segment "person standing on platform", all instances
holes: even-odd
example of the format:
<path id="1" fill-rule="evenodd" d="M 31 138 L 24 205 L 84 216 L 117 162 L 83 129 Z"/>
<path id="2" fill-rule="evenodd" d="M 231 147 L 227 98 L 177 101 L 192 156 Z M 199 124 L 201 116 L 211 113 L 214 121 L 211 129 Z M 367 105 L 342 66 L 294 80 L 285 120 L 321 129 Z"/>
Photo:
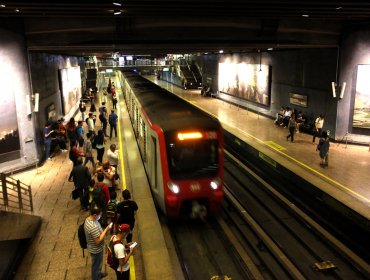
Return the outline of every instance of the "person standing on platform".
<path id="1" fill-rule="evenodd" d="M 116 145 L 111 143 L 110 148 L 107 152 L 107 158 L 110 166 L 114 167 L 116 171 L 116 179 L 118 179 L 119 178 L 118 173 L 118 166 L 119 158 L 118 149 L 116 149 Z"/>
<path id="2" fill-rule="evenodd" d="M 115 115 L 115 112 L 112 108 L 111 113 L 109 116 L 110 133 L 110 140 L 112 137 L 113 129 L 115 133 L 115 137 L 117 137 L 117 129 L 118 117 L 116 113 Z"/>
<path id="3" fill-rule="evenodd" d="M 81 209 L 88 210 L 89 193 L 88 189 L 89 187 L 89 183 L 91 179 L 91 175 L 87 167 L 82 165 L 83 159 L 80 157 L 78 157 L 76 166 L 73 168 L 71 173 L 75 187 L 78 191 L 80 200 Z"/>
<path id="4" fill-rule="evenodd" d="M 77 140 L 79 144 L 79 147 L 82 148 L 84 144 L 84 138 L 85 134 L 83 128 L 83 123 L 82 121 L 78 121 L 78 125 L 76 129 Z"/>
<path id="5" fill-rule="evenodd" d="M 103 230 L 98 220 L 101 218 L 102 213 L 101 209 L 94 205 L 90 210 L 90 214 L 85 220 L 84 226 L 85 234 L 87 242 L 87 247 L 91 255 L 92 275 L 91 279 L 95 280 L 99 280 L 107 276 L 106 272 L 104 273 L 101 271 L 103 262 L 103 257 L 104 243 L 105 237 L 107 233 L 110 229 L 110 225 Z"/>
<path id="6" fill-rule="evenodd" d="M 81 99 L 80 101 L 79 105 L 79 109 L 81 113 L 82 121 L 84 121 L 84 116 L 86 109 L 85 101 L 84 103 Z"/>
<path id="7" fill-rule="evenodd" d="M 93 136 L 93 134 L 89 132 L 87 134 L 87 140 L 84 147 L 85 149 L 85 160 L 83 165 L 84 165 L 85 167 L 89 160 L 90 161 L 91 161 L 93 169 L 95 166 L 95 164 L 92 152 L 93 152 L 92 144 L 91 140 Z"/>
<path id="8" fill-rule="evenodd" d="M 318 149 L 321 160 L 320 166 L 324 168 L 328 166 L 328 154 L 330 145 L 330 141 L 326 130 L 322 132 L 322 136 L 320 139 L 316 149 L 317 151 Z"/>
<path id="9" fill-rule="evenodd" d="M 117 280 L 129 280 L 130 278 L 130 268 L 129 259 L 132 255 L 133 254 L 135 249 L 130 247 L 126 247 L 123 243 L 123 241 L 129 233 L 131 229 L 129 225 L 127 224 L 121 224 L 118 228 L 118 233 L 112 237 L 110 242 L 114 243 L 113 249 L 114 247 L 114 253 L 116 257 L 118 260 L 118 266 L 116 270 L 116 272 Z"/>
<path id="10" fill-rule="evenodd" d="M 116 109 L 117 108 L 116 105 L 118 102 L 116 95 L 115 95 L 111 97 L 113 98 L 112 99 L 113 109 Z"/>
<path id="11" fill-rule="evenodd" d="M 97 154 L 97 159 L 99 162 L 103 162 L 103 158 L 105 149 L 105 145 L 106 141 L 103 130 L 99 130 L 97 135 L 95 136 L 95 140 L 94 140 L 96 144 Z"/>
<path id="12" fill-rule="evenodd" d="M 87 122 L 88 130 L 91 135 L 94 133 L 95 129 L 95 124 L 94 120 L 93 113 L 90 112 L 88 117 L 86 121 Z"/>
<path id="13" fill-rule="evenodd" d="M 131 195 L 129 190 L 127 189 L 126 189 L 122 191 L 122 196 L 124 200 L 117 205 L 118 221 L 119 224 L 129 224 L 131 229 L 129 234 L 128 234 L 126 238 L 127 242 L 128 243 L 132 242 L 132 236 L 133 230 L 135 223 L 135 216 L 136 212 L 138 209 L 137 203 L 135 201 L 131 200 Z"/>
<path id="14" fill-rule="evenodd" d="M 291 139 L 291 142 L 294 142 L 294 136 L 296 129 L 296 125 L 297 127 L 296 123 L 295 116 L 296 115 L 292 114 L 289 120 L 288 125 L 289 130 L 290 134 L 286 136 L 287 141 L 288 140 L 290 136 Z"/>
<path id="15" fill-rule="evenodd" d="M 324 123 L 324 118 L 323 114 L 320 114 L 318 118 L 316 118 L 315 123 L 314 133 L 312 143 L 316 143 L 315 142 L 316 137 L 321 137 L 322 135 L 322 130 Z"/>
<path id="16" fill-rule="evenodd" d="M 50 153 L 51 149 L 52 139 L 51 134 L 55 131 L 51 129 L 51 124 L 48 122 L 46 122 L 45 127 L 43 131 L 44 139 L 45 148 L 45 152 L 46 160 L 51 160 Z"/>

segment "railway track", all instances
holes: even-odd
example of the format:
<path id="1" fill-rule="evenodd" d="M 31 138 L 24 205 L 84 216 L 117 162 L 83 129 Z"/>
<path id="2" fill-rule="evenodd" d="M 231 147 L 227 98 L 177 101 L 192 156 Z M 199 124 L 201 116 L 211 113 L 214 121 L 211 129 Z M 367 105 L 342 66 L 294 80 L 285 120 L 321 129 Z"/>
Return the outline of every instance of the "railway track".
<path id="1" fill-rule="evenodd" d="M 225 210 L 222 215 L 224 228 L 232 232 L 238 241 L 238 248 L 248 255 L 250 260 L 258 270 L 257 278 L 261 276 L 265 279 L 369 279 L 370 275 L 369 265 L 357 256 L 350 250 L 301 211 L 296 206 L 285 199 L 260 177 L 230 154 L 226 153 L 225 165 L 226 201 Z"/>

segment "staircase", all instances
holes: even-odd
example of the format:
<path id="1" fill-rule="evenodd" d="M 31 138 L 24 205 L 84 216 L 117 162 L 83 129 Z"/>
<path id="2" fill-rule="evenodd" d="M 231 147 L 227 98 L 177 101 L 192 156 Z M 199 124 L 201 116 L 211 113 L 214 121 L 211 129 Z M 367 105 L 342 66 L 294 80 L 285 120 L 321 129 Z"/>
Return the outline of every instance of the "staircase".
<path id="1" fill-rule="evenodd" d="M 180 61 L 180 69 L 184 78 L 184 85 L 183 85 L 185 89 L 190 88 L 197 88 L 201 87 L 201 81 L 202 79 L 200 73 L 198 69 L 195 64 L 189 65 L 187 61 L 188 60 L 182 59 Z"/>
<path id="2" fill-rule="evenodd" d="M 33 211 L 32 192 L 30 186 L 24 184 L 19 181 L 7 176 L 3 172 L 0 175 L 0 219 L 1 223 L 0 240 L 0 279 L 13 279 L 18 266 L 26 252 L 32 240 L 37 233 L 41 225 L 41 217 L 32 215 Z"/>

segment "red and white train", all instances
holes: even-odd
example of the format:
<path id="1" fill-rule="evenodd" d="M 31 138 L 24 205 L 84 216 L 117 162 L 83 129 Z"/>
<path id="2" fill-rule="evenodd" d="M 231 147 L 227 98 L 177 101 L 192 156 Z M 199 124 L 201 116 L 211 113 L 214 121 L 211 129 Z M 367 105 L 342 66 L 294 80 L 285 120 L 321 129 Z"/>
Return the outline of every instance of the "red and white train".
<path id="1" fill-rule="evenodd" d="M 123 93 L 145 167 L 153 196 L 157 204 L 167 217 L 173 218 L 187 216 L 194 214 L 195 207 L 206 209 L 208 215 L 218 212 L 224 197 L 223 184 L 223 132 L 220 122 L 215 118 L 141 76 L 133 72 L 122 72 L 123 81 L 122 85 Z"/>

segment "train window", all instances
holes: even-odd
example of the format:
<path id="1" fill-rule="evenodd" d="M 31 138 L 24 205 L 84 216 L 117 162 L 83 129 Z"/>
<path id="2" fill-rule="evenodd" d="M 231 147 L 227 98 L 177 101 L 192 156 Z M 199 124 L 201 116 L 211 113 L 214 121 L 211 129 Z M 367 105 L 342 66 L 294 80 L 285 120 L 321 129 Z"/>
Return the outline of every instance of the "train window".
<path id="1" fill-rule="evenodd" d="M 188 178 L 186 179 L 205 177 L 217 175 L 219 163 L 218 162 L 218 141 L 215 139 L 198 139 L 183 141 L 177 141 L 175 137 L 167 137 L 168 162 L 170 177 L 173 179 L 181 179 Z"/>

